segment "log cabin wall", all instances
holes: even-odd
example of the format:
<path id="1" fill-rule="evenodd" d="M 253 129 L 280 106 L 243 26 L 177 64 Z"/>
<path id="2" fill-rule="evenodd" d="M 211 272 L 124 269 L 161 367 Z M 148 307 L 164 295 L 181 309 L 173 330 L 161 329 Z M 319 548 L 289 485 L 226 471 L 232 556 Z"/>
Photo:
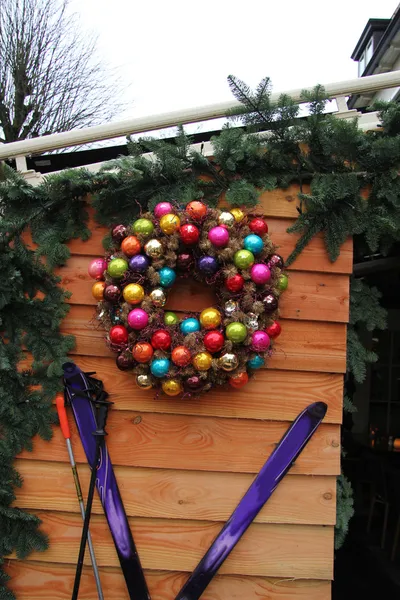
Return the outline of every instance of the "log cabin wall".
<path id="1" fill-rule="evenodd" d="M 62 329 L 76 336 L 76 347 L 71 356 L 83 370 L 96 371 L 115 403 L 109 416 L 107 440 L 118 482 L 153 600 L 172 600 L 229 515 L 291 421 L 310 401 L 327 401 L 328 412 L 323 424 L 282 483 L 253 523 L 204 594 L 204 600 L 329 600 L 334 558 L 333 542 L 336 511 L 336 477 L 340 471 L 340 436 L 343 378 L 346 362 L 346 324 L 348 320 L 349 278 L 352 268 L 352 242 L 347 240 L 336 263 L 330 263 L 321 236 L 314 239 L 289 270 L 289 287 L 280 299 L 282 331 L 267 369 L 260 371 L 242 390 L 216 389 L 197 400 L 155 399 L 152 392 L 137 389 L 130 374 L 119 371 L 103 340 L 104 333 L 94 319 L 94 304 L 87 269 L 90 258 L 104 255 L 101 242 L 106 230 L 91 221 L 92 237 L 88 242 L 72 241 L 69 263 L 58 271 L 64 287 L 72 292 L 70 312 Z M 70 600 L 82 524 L 66 449 L 58 426 L 50 443 L 35 439 L 33 452 L 20 455 L 15 466 L 25 479 L 15 504 L 39 514 L 50 540 L 50 549 L 44 553 L 34 553 L 26 561 L 7 560 L 7 569 L 12 578 L 10 585 L 19 600 Z M 128 598 L 114 547 L 99 501 L 95 498 L 91 530 L 106 600 L 124 600 Z M 285 231 L 295 218 L 298 187 L 263 193 L 260 208 L 267 218 L 269 233 L 285 259 L 293 249 L 297 238 Z M 194 282 L 175 288 L 166 307 L 175 310 L 200 310 L 215 301 L 211 290 L 205 291 Z M 89 472 L 75 427 L 72 428 L 72 439 L 83 487 L 86 494 Z M 84 600 L 96 600 L 97 595 L 91 567 L 85 566 L 80 595 Z"/>

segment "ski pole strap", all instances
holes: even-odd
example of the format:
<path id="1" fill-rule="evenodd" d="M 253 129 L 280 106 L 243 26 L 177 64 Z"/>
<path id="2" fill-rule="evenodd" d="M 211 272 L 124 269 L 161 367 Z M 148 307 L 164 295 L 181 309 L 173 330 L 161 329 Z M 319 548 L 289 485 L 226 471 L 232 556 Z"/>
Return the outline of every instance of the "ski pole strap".
<path id="1" fill-rule="evenodd" d="M 174 600 L 198 600 L 218 570 L 235 546 L 292 465 L 314 433 L 327 412 L 327 404 L 320 402 L 309 405 L 306 409 L 302 411 L 288 429 L 266 462 L 231 516 L 213 543 L 180 591 Z"/>
<path id="2" fill-rule="evenodd" d="M 104 510 L 117 552 L 129 594 L 130 600 L 151 600 L 140 561 L 133 539 L 118 487 L 106 444 L 103 440 L 100 450 L 100 458 L 97 471 L 96 485 Z M 88 377 L 73 363 L 63 364 L 65 391 L 66 397 L 71 406 L 82 443 L 89 465 L 94 465 L 96 450 L 96 441 L 93 432 L 97 430 L 97 423 L 92 398 L 94 394 L 101 398 L 102 386 L 100 381 Z"/>

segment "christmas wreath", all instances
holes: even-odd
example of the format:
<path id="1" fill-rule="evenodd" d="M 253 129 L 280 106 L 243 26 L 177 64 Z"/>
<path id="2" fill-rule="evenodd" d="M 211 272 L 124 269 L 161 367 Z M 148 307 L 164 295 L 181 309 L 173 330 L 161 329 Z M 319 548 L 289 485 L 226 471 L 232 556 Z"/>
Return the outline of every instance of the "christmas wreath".
<path id="1" fill-rule="evenodd" d="M 118 354 L 116 364 L 120 370 L 133 370 L 137 385 L 143 389 L 160 388 L 169 396 L 198 393 L 228 382 L 234 388 L 243 387 L 255 370 L 263 366 L 271 351 L 271 341 L 282 331 L 278 322 L 278 297 L 288 284 L 287 276 L 282 272 L 283 263 L 268 235 L 268 226 L 262 218 L 249 216 L 236 207 L 228 211 L 211 208 L 199 201 L 191 201 L 184 210 L 176 209 L 168 201 L 157 204 L 153 213 L 144 214 L 130 226 L 116 225 L 111 232 L 114 247 L 105 258 L 94 259 L 89 266 L 89 275 L 97 280 L 92 287 L 93 296 L 98 300 L 98 317 L 107 331 L 107 345 Z M 217 306 L 206 308 L 200 313 L 185 314 L 181 319 L 176 313 L 164 310 L 168 293 L 178 276 L 193 277 L 216 288 Z"/>

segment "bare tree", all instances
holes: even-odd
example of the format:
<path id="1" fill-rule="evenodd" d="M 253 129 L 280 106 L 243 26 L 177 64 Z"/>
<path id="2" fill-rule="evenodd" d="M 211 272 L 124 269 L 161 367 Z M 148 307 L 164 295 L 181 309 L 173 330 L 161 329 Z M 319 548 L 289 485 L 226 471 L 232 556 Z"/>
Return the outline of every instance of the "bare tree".
<path id="1" fill-rule="evenodd" d="M 78 26 L 76 15 L 70 15 L 68 11 L 69 0 L 0 0 L 0 142 L 9 142 L 101 123 L 108 120 L 122 108 L 118 100 L 120 90 L 116 89 L 116 77 L 100 62 L 95 59 L 96 39 L 83 33 Z"/>

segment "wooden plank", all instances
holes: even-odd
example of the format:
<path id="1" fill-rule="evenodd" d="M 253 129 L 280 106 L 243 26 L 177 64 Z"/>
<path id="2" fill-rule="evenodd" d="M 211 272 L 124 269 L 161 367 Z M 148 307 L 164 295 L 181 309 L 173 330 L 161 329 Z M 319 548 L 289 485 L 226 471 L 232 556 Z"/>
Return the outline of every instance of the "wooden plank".
<path id="1" fill-rule="evenodd" d="M 302 320 L 348 322 L 349 294 L 349 281 L 347 276 L 318 273 L 310 273 L 298 271 L 293 271 L 290 275 L 289 288 L 281 297 L 280 302 L 281 318 Z M 61 285 L 72 293 L 70 304 L 93 305 L 97 304 L 91 293 L 93 281 L 87 274 L 88 265 L 90 258 L 81 256 L 72 256 L 66 265 L 55 272 L 61 277 Z M 216 304 L 214 289 L 205 287 L 202 283 L 192 280 L 183 280 L 176 283 L 169 294 L 166 310 L 185 310 L 189 305 L 192 311 L 200 311 L 204 308 Z"/>
<path id="2" fill-rule="evenodd" d="M 271 579 L 256 577 L 217 575 L 202 596 L 202 600 L 330 600 L 330 582 L 321 580 L 299 580 Z M 74 580 L 75 568 L 70 565 L 12 560 L 7 562 L 6 571 L 13 578 L 9 585 L 19 600 L 70 600 Z M 187 578 L 187 573 L 152 571 L 146 571 L 145 574 L 152 600 L 173 600 Z M 101 567 L 100 576 L 107 600 L 130 600 L 123 577 L 119 568 Z M 92 572 L 90 567 L 84 567 L 79 597 L 85 600 L 98 600 Z"/>
<path id="3" fill-rule="evenodd" d="M 258 421 L 254 420 L 216 418 L 130 412 L 132 411 L 111 411 L 107 424 L 109 435 L 107 442 L 114 465 L 157 468 L 246 473 L 257 473 L 287 428 L 288 423 Z M 340 471 L 340 425 L 322 424 L 300 456 L 291 470 L 292 474 L 338 475 Z M 55 427 L 54 436 L 50 446 L 48 442 L 35 438 L 35 453 L 23 452 L 20 457 L 31 459 L 67 462 L 68 458 L 64 440 L 58 427 Z M 75 424 L 71 422 L 71 436 L 78 462 L 86 462 L 76 429 Z"/>
<path id="4" fill-rule="evenodd" d="M 333 527 L 298 525 L 252 524 L 220 569 L 220 574 L 232 574 L 271 577 L 291 577 L 309 579 L 331 579 L 333 562 Z M 143 567 L 149 569 L 192 571 L 222 527 L 223 523 L 130 518 L 129 523 L 136 543 Z M 33 552 L 28 559 L 37 561 L 74 564 L 78 553 L 82 524 L 81 515 L 68 513 L 40 512 L 36 513 L 42 521 L 42 530 L 49 536 L 50 546 L 46 553 Z M 91 522 L 91 532 L 99 566 L 119 566 L 118 559 L 105 517 L 93 515 Z M 90 556 L 85 554 L 85 564 L 90 564 Z"/>
<path id="5" fill-rule="evenodd" d="M 281 369 L 308 371 L 344 373 L 346 369 L 346 324 L 304 321 L 283 320 L 282 325 L 283 330 L 275 345 L 273 354 L 268 364 L 269 367 Z M 64 333 L 70 333 L 76 336 L 76 347 L 72 354 L 87 356 L 109 357 L 115 356 L 106 346 L 104 342 L 105 334 L 100 325 L 95 319 L 95 314 L 92 306 L 73 305 L 61 328 Z M 252 384 L 248 384 L 248 391 Z"/>
<path id="6" fill-rule="evenodd" d="M 248 474 L 214 473 L 135 468 L 131 467 L 115 467 L 116 474 L 126 511 L 129 516 L 142 517 L 220 521 L 226 521 L 253 480 L 253 476 Z M 284 479 L 268 502 L 257 516 L 254 522 L 265 523 L 281 523 L 334 525 L 336 521 L 335 499 L 336 495 L 336 477 L 303 476 L 294 475 Z M 22 488 L 18 492 L 17 506 L 21 508 L 38 510 L 44 507 L 52 511 L 77 512 L 78 508 L 75 488 L 69 464 L 40 461 L 17 460 L 15 466 L 24 479 Z M 87 494 L 89 478 L 89 467 L 80 464 L 79 473 L 85 498 Z M 94 514 L 103 514 L 103 510 L 96 494 L 93 509 Z"/>

